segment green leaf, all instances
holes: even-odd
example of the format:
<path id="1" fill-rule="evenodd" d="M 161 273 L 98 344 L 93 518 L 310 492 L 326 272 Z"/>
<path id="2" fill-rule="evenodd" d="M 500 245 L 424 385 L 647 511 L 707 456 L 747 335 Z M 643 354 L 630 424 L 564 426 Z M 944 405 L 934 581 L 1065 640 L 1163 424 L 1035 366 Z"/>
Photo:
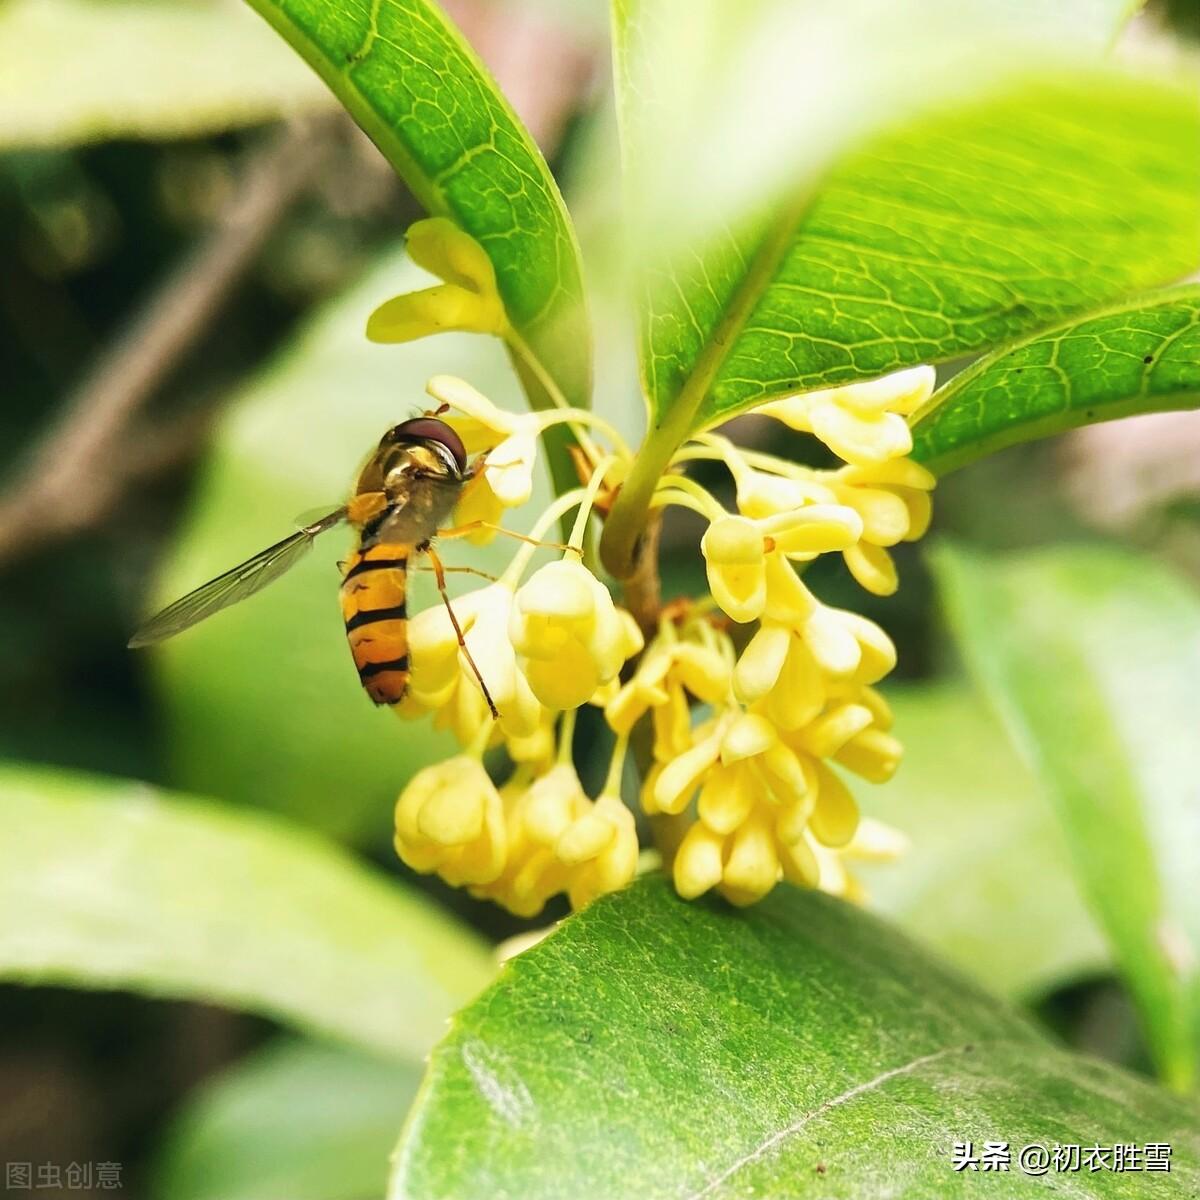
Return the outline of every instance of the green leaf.
<path id="1" fill-rule="evenodd" d="M 1014 998 L 1032 998 L 1107 967 L 1110 955 L 1094 921 L 1085 908 L 1072 873 L 1066 840 L 1039 792 L 1037 780 L 1015 753 L 1004 728 L 966 687 L 959 684 L 896 687 L 887 693 L 906 752 L 900 771 L 887 785 L 855 789 L 864 810 L 907 834 L 911 847 L 899 862 L 853 868 L 868 883 L 872 908 L 887 916 L 989 989 Z M 963 788 L 969 780 L 970 803 L 964 803 Z"/>
<path id="2" fill-rule="evenodd" d="M 21 982 L 135 990 L 157 996 L 206 1000 L 265 1014 L 384 1054 L 419 1058 L 443 1029 L 446 1015 L 491 978 L 490 956 L 479 941 L 436 908 L 322 840 L 266 818 L 159 793 L 147 785 L 98 779 L 23 766 L 0 766 L 0 977 Z"/>
<path id="3" fill-rule="evenodd" d="M 281 810 L 341 837 L 379 841 L 391 834 L 391 808 L 402 786 L 417 768 L 447 756 L 450 738 L 373 706 L 362 691 L 350 657 L 338 603 L 338 562 L 350 542 L 343 530 L 323 536 L 305 561 L 262 594 L 188 631 L 143 659 L 158 669 L 172 784 L 184 790 Z M 297 514 L 342 504 L 363 458 L 389 427 L 426 407 L 425 380 L 436 373 L 452 369 L 506 407 L 523 407 L 519 390 L 497 341 L 450 333 L 400 347 L 373 346 L 362 335 L 364 316 L 391 293 L 422 286 L 425 277 L 398 252 L 387 256 L 362 282 L 323 309 L 226 408 L 192 508 L 155 595 L 164 604 L 291 532 Z M 493 570 L 512 553 L 504 538 L 484 549 L 448 542 L 445 560 Z M 429 575 L 413 573 L 411 613 L 438 601 Z"/>
<path id="4" fill-rule="evenodd" d="M 1104 547 L 1059 548 L 1001 560 L 943 546 L 934 558 L 946 605 L 966 658 L 1040 779 L 1067 836 L 1083 891 L 1108 934 L 1117 963 L 1140 1011 L 1148 1041 L 1163 1077 L 1179 1088 L 1193 1080 L 1200 1037 L 1200 809 L 1196 802 L 1195 730 L 1200 727 L 1200 603 L 1192 590 L 1147 558 Z"/>
<path id="5" fill-rule="evenodd" d="M 154 1194 L 162 1200 L 339 1200 L 380 1195 L 386 1182 L 387 1160 L 395 1140 L 395 1130 L 417 1091 L 418 1069 L 339 1047 L 281 1038 L 207 1083 L 171 1122 L 157 1167 Z"/>
<path id="6" fill-rule="evenodd" d="M 324 80 L 352 116 L 379 147 L 428 213 L 452 218 L 484 247 L 493 263 L 509 319 L 573 405 L 587 406 L 590 393 L 590 346 L 576 237 L 558 188 L 540 152 L 472 50 L 437 6 L 425 0 L 351 0 L 333 6 L 325 0 L 249 0 Z"/>
<path id="7" fill-rule="evenodd" d="M 216 132 L 330 104 L 325 90 L 240 4 L 182 0 L 9 0 L 0 7 L 0 149 L 34 146 L 64 146 L 110 138 L 178 138 Z"/>
<path id="8" fill-rule="evenodd" d="M 1087 424 L 1141 413 L 1194 407 L 1200 400 L 1200 286 L 1189 284 L 1076 321 L 988 355 L 952 378 L 934 397 L 914 424 L 914 456 L 941 475 L 999 449 Z"/>
<path id="9" fill-rule="evenodd" d="M 1051 82 L 1027 82 L 995 96 L 932 112 L 879 135 L 833 165 L 820 184 L 778 206 L 769 217 L 736 227 L 658 269 L 646 286 L 640 352 L 654 431 L 605 533 L 605 555 L 611 571 L 624 577 L 654 480 L 685 436 L 775 397 L 983 350 L 1186 274 L 1200 261 L 1194 202 L 1200 186 L 1200 105 L 1192 91 L 1104 74 L 1073 75 Z"/>
<path id="10" fill-rule="evenodd" d="M 699 278 L 685 280 L 670 309 L 651 313 L 648 364 L 656 420 L 662 421 L 686 388 L 697 403 L 692 427 L 707 425 L 780 395 L 990 348 L 1068 314 L 1083 311 L 1186 273 L 1200 261 L 1194 206 L 1200 182 L 1200 159 L 1190 152 L 1200 134 L 1200 114 L 1193 94 L 1115 79 L 1096 78 L 1036 86 L 922 120 L 907 128 L 881 135 L 836 168 L 811 198 L 780 214 L 761 241 L 737 247 L 746 265 L 736 268 L 729 245 L 716 258 L 723 287 L 710 294 Z"/>
<path id="11" fill-rule="evenodd" d="M 830 897 L 780 887 L 761 905 L 739 912 L 717 902 L 683 903 L 658 876 L 595 903 L 506 967 L 497 983 L 460 1014 L 436 1051 L 397 1153 L 390 1196 L 410 1200 L 456 1196 L 560 1196 L 824 1199 L 897 1195 L 949 1197 L 982 1194 L 980 1183 L 950 1169 L 953 1141 L 1005 1139 L 1017 1149 L 1029 1143 L 1165 1141 L 1174 1143 L 1173 1173 L 1156 1178 L 1154 1194 L 1184 1197 L 1200 1183 L 1200 1110 L 1112 1067 L 1061 1052 L 1015 1012 L 971 986 L 883 923 Z M 1104 1172 L 1071 1176 L 1072 1193 L 1081 1197 L 1141 1195 L 1131 1177 Z M 1015 1169 L 987 1181 L 988 1196 L 1027 1196 L 1032 1184 Z"/>

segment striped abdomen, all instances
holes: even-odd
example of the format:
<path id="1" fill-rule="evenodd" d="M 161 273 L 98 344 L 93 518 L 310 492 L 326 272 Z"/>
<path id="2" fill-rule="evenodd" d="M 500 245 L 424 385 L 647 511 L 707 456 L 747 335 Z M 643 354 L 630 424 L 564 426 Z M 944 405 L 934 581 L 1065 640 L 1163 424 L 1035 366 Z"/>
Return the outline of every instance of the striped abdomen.
<path id="1" fill-rule="evenodd" d="M 358 549 L 347 559 L 341 591 L 341 602 L 349 644 L 363 686 L 375 704 L 393 704 L 401 701 L 407 686 L 409 671 L 406 603 L 408 558 L 412 548 L 401 544 L 376 544 L 365 550 Z"/>

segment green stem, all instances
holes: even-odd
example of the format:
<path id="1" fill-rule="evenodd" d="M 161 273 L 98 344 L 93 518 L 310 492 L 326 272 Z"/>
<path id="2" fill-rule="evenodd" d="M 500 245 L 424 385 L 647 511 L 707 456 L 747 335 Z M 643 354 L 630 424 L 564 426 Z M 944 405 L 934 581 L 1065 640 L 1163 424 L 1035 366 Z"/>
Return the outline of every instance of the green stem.
<path id="1" fill-rule="evenodd" d="M 677 449 L 695 428 L 698 412 L 728 354 L 791 243 L 807 207 L 807 197 L 802 193 L 786 208 L 766 232 L 743 280 L 695 361 L 694 367 L 661 423 L 650 432 L 635 461 L 634 468 L 618 494 L 601 538 L 600 550 L 603 563 L 616 578 L 625 579 L 635 572 L 641 534 L 659 477 L 664 473 Z"/>

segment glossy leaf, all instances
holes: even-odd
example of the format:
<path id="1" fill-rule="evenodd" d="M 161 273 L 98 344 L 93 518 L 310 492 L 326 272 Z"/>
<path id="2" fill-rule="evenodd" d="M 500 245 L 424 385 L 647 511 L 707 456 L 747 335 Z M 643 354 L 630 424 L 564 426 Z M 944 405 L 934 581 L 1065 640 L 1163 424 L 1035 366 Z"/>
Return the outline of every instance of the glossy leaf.
<path id="1" fill-rule="evenodd" d="M 10 765 L 0 770 L 0 976 L 10 981 L 133 990 L 157 996 L 203 1000 L 257 1012 L 385 1054 L 418 1058 L 443 1029 L 446 1016 L 491 977 L 490 955 L 479 941 L 430 904 L 331 845 L 273 820 L 157 792 L 149 786 Z"/>
<path id="2" fill-rule="evenodd" d="M 575 236 L 558 188 L 535 144 L 469 46 L 439 8 L 428 0 L 357 0 L 333 6 L 325 0 L 250 0 L 251 4 L 316 71 L 391 163 L 429 214 L 451 217 L 483 246 L 492 261 L 510 320 L 573 404 L 587 406 L 590 392 L 590 344 L 582 296 L 581 270 Z"/>
<path id="3" fill-rule="evenodd" d="M 1149 1043 L 1163 1076 L 1181 1088 L 1194 1079 L 1200 1036 L 1200 811 L 1195 799 L 1199 756 L 1194 733 L 1200 726 L 1200 604 L 1194 591 L 1149 559 L 1102 547 L 1054 549 L 1000 561 L 943 547 L 935 560 L 946 604 L 966 658 L 1044 786 L 1070 844 L 1082 889 L 1109 936 L 1115 959 L 1140 1010 Z"/>
<path id="4" fill-rule="evenodd" d="M 338 603 L 338 562 L 351 542 L 345 530 L 320 537 L 308 558 L 268 590 L 151 651 L 138 651 L 159 671 L 173 784 L 185 790 L 280 810 L 342 837 L 380 841 L 390 838 L 392 805 L 412 771 L 449 753 L 450 738 L 431 731 L 428 722 L 401 722 L 390 710 L 374 708 L 363 692 L 351 662 Z M 361 461 L 389 427 L 427 407 L 424 383 L 431 375 L 451 369 L 501 404 L 519 410 L 524 403 L 497 341 L 445 334 L 401 347 L 370 346 L 361 335 L 365 314 L 390 294 L 422 286 L 427 277 L 397 254 L 388 256 L 361 283 L 319 312 L 267 369 L 232 400 L 217 431 L 190 513 L 153 597 L 158 604 L 174 599 L 294 530 L 296 515 L 343 503 Z M 485 549 L 448 542 L 446 561 L 492 570 L 513 552 L 506 538 Z M 429 574 L 413 573 L 411 613 L 438 601 Z M 456 574 L 451 587 L 477 586 L 481 581 Z"/>
<path id="5" fill-rule="evenodd" d="M 0 148 L 70 145 L 110 138 L 176 138 L 216 132 L 308 109 L 329 107 L 330 99 L 315 79 L 239 4 L 194 0 L 9 0 L 0 7 Z"/>
<path id="6" fill-rule="evenodd" d="M 914 424 L 914 456 L 941 475 L 996 450 L 1082 425 L 1140 413 L 1193 407 L 1200 402 L 1200 286 L 1190 285 L 1169 290 L 1060 327 L 989 355 L 953 377 L 932 399 L 929 408 Z"/>
<path id="7" fill-rule="evenodd" d="M 420 1071 L 414 1066 L 371 1057 L 350 1049 L 283 1038 L 241 1061 L 204 1086 L 171 1122 L 156 1173 L 154 1195 L 163 1200 L 334 1200 L 380 1195 L 385 1185 L 388 1157 L 395 1140 L 395 1131 L 415 1094 Z"/>
<path id="8" fill-rule="evenodd" d="M 1195 216 L 1200 160 L 1191 151 L 1200 135 L 1200 114 L 1193 93 L 1097 77 L 1036 86 L 923 119 L 908 128 L 882 135 L 836 167 L 811 197 L 778 214 L 767 231 L 720 245 L 693 272 L 654 294 L 642 351 L 657 422 L 663 421 L 676 403 L 695 408 L 689 428 L 710 425 L 748 407 L 780 395 L 990 348 L 1075 312 L 1082 312 L 1185 274 L 1200 262 Z"/>
<path id="9" fill-rule="evenodd" d="M 1062 830 L 1040 794 L 1036 778 L 1015 753 L 1006 731 L 968 687 L 958 684 L 890 688 L 888 694 L 905 751 L 901 768 L 892 781 L 879 787 L 858 786 L 855 793 L 866 812 L 904 831 L 911 844 L 899 862 L 853 867 L 868 885 L 872 907 L 991 990 L 1015 998 L 1032 998 L 1106 968 L 1110 958 L 1105 942 L 1081 899 Z M 969 784 L 970 803 L 963 802 L 963 785 Z"/>
<path id="10" fill-rule="evenodd" d="M 948 1197 L 980 1194 L 981 1181 L 950 1169 L 953 1141 L 1004 1138 L 1017 1149 L 1029 1143 L 1172 1141 L 1175 1162 L 1162 1194 L 1181 1198 L 1200 1183 L 1200 1110 L 1112 1067 L 1071 1056 L 1052 1046 L 1017 1013 L 979 991 L 877 919 L 829 897 L 780 887 L 762 905 L 738 912 L 719 902 L 681 902 L 659 876 L 596 903 L 508 965 L 492 988 L 456 1017 L 449 1036 L 439 1045 L 399 1147 L 390 1194 L 395 1200 L 459 1196 L 559 1196 L 830 1199 L 890 1194 Z M 1140 1196 L 1142 1178 L 1105 1173 L 1071 1175 L 1075 1196 Z M 986 1181 L 988 1196 L 1026 1196 L 1032 1181 L 1015 1168 Z"/>

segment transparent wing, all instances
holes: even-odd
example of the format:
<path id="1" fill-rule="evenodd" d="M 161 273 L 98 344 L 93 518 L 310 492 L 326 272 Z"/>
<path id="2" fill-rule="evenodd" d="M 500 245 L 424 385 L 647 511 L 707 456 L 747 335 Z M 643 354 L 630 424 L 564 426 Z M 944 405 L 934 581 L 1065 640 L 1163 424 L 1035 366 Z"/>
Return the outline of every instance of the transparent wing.
<path id="1" fill-rule="evenodd" d="M 344 507 L 328 514 L 176 601 L 152 617 L 135 632 L 128 643 L 128 648 L 139 648 L 170 638 L 214 614 L 256 593 L 283 575 L 302 558 L 319 534 L 343 521 L 347 515 Z"/>

